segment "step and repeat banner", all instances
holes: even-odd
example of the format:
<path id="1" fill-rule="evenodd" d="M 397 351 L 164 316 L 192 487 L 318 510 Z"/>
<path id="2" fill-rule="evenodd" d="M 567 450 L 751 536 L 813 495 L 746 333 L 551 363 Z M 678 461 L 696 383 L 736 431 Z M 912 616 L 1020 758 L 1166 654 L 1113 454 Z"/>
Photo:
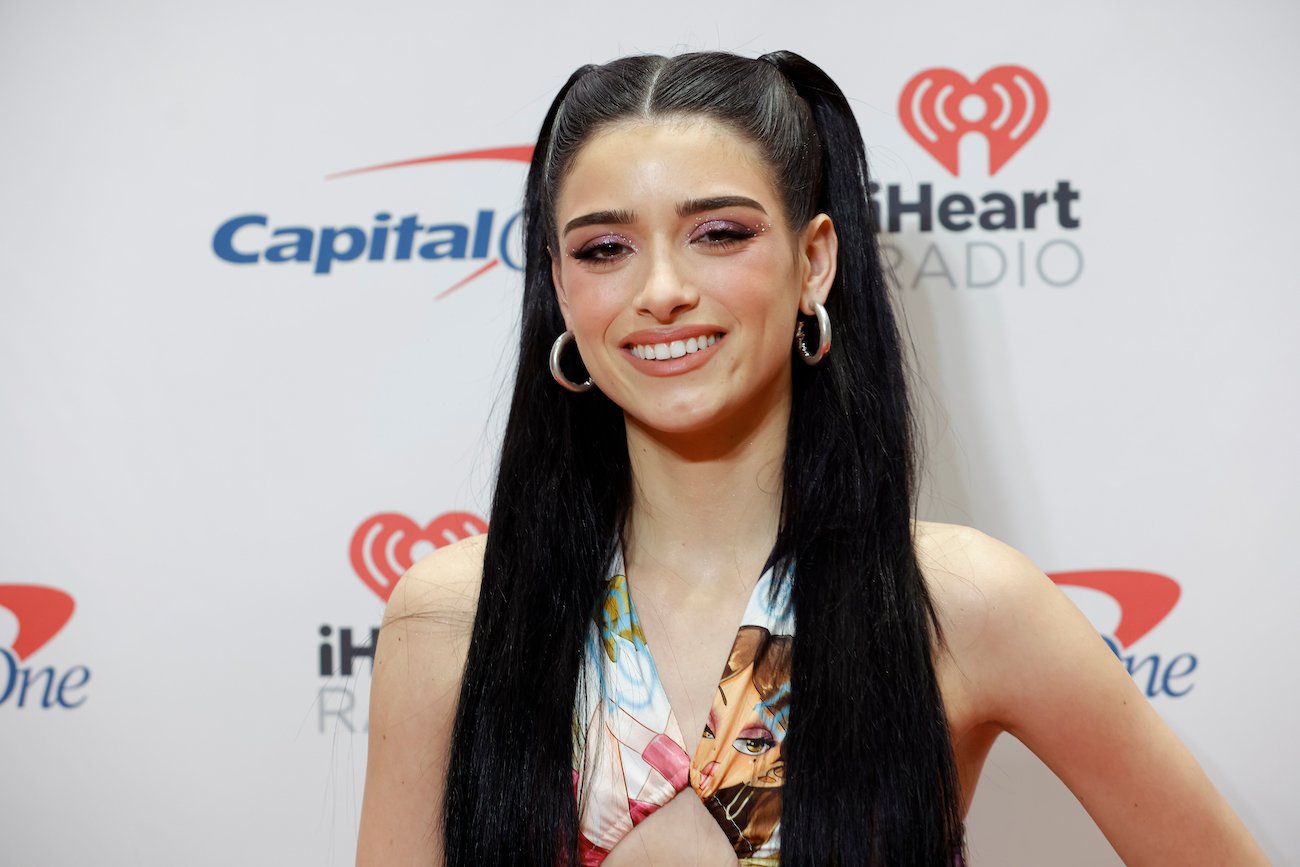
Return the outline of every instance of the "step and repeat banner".
<path id="1" fill-rule="evenodd" d="M 1295 562 L 1300 294 L 1296 274 L 1298 8 L 1275 2 L 849 4 L 756 2 L 726 9 L 670 0 L 646 11 L 564 1 L 480 7 L 417 2 L 19 3 L 0 6 L 0 763 L 1 863 L 17 865 L 348 865 L 353 859 L 365 766 L 371 649 L 387 595 L 405 567 L 434 548 L 483 530 L 519 315 L 521 190 L 532 142 L 551 96 L 576 66 L 637 52 L 796 50 L 823 66 L 849 94 L 869 145 L 882 238 L 912 347 L 926 432 L 924 517 L 973 525 L 1025 551 L 1071 595 L 1278 863 L 1300 863 L 1294 818 L 1297 570 Z M 1078 802 L 1029 752 L 1005 735 L 990 754 L 968 822 L 974 865 L 1091 865 L 1120 863 Z"/>

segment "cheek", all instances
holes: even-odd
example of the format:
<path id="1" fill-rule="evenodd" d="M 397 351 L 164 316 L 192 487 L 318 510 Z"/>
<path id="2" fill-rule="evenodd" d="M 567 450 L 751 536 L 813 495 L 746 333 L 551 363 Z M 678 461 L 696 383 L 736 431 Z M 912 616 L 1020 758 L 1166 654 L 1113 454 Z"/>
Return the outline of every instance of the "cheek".
<path id="1" fill-rule="evenodd" d="M 749 285 L 777 285 L 784 282 L 787 269 L 783 267 L 770 250 L 754 250 L 729 256 L 700 257 L 692 269 L 692 276 L 701 283 L 730 286 L 742 284 Z"/>
<path id="2" fill-rule="evenodd" d="M 601 339 L 605 329 L 627 305 L 625 280 L 620 280 L 617 275 L 597 275 L 574 268 L 562 275 L 565 297 L 572 327 L 583 343 Z"/>
<path id="3" fill-rule="evenodd" d="M 707 287 L 733 314 L 737 319 L 754 325 L 765 322 L 773 327 L 789 322 L 792 329 L 797 309 L 799 294 L 796 282 L 787 262 L 772 255 L 742 257 L 729 261 L 703 263 L 697 270 L 696 279 L 701 287 Z"/>
<path id="4" fill-rule="evenodd" d="M 775 342 L 793 334 L 799 291 L 792 264 L 784 250 L 774 246 L 738 255 L 698 256 L 680 263 L 676 278 L 695 289 L 710 307 L 720 306 L 735 319 Z M 634 262 L 605 272 L 592 271 L 565 263 L 560 272 L 572 325 L 583 343 L 606 339 L 606 330 L 621 316 L 632 311 L 645 276 Z"/>

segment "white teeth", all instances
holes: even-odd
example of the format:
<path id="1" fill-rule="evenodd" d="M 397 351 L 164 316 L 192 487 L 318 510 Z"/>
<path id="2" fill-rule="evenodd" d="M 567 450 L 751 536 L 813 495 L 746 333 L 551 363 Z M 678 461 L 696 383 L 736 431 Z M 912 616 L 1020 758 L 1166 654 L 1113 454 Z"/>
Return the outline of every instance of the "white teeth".
<path id="1" fill-rule="evenodd" d="M 712 346 L 717 342 L 719 335 L 715 335 L 692 337 L 684 341 L 680 340 L 664 343 L 632 345 L 630 349 L 633 355 L 644 360 L 664 360 L 680 358 Z"/>

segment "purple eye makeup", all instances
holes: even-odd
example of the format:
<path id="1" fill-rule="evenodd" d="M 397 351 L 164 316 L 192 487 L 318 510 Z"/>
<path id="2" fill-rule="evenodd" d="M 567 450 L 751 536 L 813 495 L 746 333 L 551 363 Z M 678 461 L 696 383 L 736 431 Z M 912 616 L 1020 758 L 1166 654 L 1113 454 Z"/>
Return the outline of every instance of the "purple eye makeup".
<path id="1" fill-rule="evenodd" d="M 622 235 L 614 234 L 606 234 L 593 239 L 582 246 L 570 249 L 569 254 L 573 259 L 593 261 L 609 261 L 617 258 L 627 251 L 636 252 L 636 247 L 631 241 Z"/>
<path id="2" fill-rule="evenodd" d="M 702 242 L 713 246 L 728 245 L 750 239 L 768 231 L 771 227 L 770 223 L 762 222 L 750 224 L 735 220 L 716 218 L 708 218 L 697 221 L 687 237 L 687 242 Z"/>
<path id="3" fill-rule="evenodd" d="M 713 250 L 724 250 L 736 246 L 765 233 L 771 229 L 771 224 L 766 222 L 751 222 L 733 219 L 712 217 L 698 219 L 684 238 L 686 243 Z M 626 236 L 616 233 L 606 233 L 568 251 L 570 258 L 591 263 L 613 262 L 629 253 L 638 252 L 638 247 Z"/>

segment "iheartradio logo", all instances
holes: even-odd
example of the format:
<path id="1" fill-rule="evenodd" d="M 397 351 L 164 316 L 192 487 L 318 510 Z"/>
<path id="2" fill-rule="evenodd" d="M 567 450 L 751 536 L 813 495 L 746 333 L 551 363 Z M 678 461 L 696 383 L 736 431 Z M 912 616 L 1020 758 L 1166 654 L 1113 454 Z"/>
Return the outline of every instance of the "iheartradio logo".
<path id="1" fill-rule="evenodd" d="M 921 146 L 954 176 L 959 176 L 959 143 L 967 133 L 978 133 L 987 140 L 989 155 L 989 175 L 996 174 L 1036 133 L 1046 118 L 1049 103 L 1046 88 L 1033 72 L 1021 66 L 1003 65 L 987 70 L 974 83 L 955 70 L 944 68 L 927 69 L 914 76 L 905 86 L 900 96 L 898 110 L 904 128 Z"/>
<path id="2" fill-rule="evenodd" d="M 442 514 L 422 526 L 402 513 L 389 512 L 375 515 L 363 522 L 354 533 L 349 546 L 351 564 L 359 579 L 386 603 L 398 579 L 419 558 L 430 551 L 487 531 L 487 523 L 481 518 L 469 512 L 450 512 Z"/>

